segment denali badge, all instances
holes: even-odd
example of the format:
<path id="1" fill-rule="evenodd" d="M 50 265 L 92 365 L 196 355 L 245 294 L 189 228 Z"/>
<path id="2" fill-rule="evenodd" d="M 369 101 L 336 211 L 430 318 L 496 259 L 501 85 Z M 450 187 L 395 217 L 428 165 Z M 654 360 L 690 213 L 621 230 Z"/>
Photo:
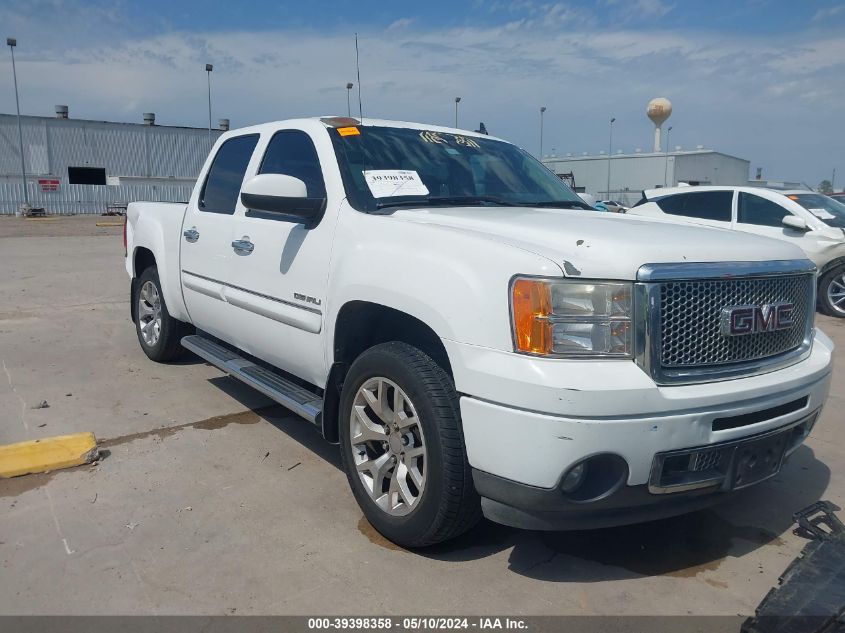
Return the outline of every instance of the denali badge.
<path id="1" fill-rule="evenodd" d="M 748 305 L 744 306 L 729 306 L 722 309 L 720 323 L 721 333 L 725 336 L 734 336 L 788 329 L 794 325 L 793 317 L 794 303 L 783 302 L 759 306 Z"/>

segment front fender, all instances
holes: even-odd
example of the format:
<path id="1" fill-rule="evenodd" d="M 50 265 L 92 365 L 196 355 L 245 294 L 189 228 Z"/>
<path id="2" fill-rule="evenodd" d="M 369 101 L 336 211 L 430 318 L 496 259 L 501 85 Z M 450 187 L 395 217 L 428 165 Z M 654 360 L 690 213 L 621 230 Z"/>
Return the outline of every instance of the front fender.
<path id="1" fill-rule="evenodd" d="M 327 361 L 331 363 L 336 319 L 341 307 L 349 301 L 368 301 L 404 312 L 426 323 L 440 338 L 503 350 L 512 350 L 509 292 L 510 281 L 515 274 L 538 275 L 555 277 L 564 276 L 561 268 L 551 260 L 532 252 L 496 241 L 482 234 L 446 227 L 407 222 L 388 216 L 362 214 L 347 207 L 342 210 L 337 230 L 329 283 L 326 330 L 327 334 Z"/>

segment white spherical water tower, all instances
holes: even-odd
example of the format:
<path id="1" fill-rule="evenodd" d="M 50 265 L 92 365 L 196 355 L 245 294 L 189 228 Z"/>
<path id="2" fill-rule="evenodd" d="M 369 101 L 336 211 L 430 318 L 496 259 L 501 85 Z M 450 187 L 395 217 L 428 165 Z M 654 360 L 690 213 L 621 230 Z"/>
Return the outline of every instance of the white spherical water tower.
<path id="1" fill-rule="evenodd" d="M 647 108 L 647 117 L 655 124 L 654 143 L 654 152 L 657 153 L 661 152 L 661 125 L 671 116 L 672 110 L 672 105 L 670 101 L 663 97 L 658 97 L 650 101 Z"/>

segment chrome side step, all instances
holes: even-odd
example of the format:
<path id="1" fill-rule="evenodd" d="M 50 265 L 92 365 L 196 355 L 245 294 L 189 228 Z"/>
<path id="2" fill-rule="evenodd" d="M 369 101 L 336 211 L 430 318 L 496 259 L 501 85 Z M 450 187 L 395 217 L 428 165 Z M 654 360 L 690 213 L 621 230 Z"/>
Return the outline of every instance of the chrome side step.
<path id="1" fill-rule="evenodd" d="M 275 373 L 246 359 L 229 349 L 209 339 L 199 335 L 191 335 L 181 339 L 182 346 L 198 355 L 216 367 L 259 391 L 268 397 L 315 424 L 319 424 L 323 401 L 321 397 Z"/>

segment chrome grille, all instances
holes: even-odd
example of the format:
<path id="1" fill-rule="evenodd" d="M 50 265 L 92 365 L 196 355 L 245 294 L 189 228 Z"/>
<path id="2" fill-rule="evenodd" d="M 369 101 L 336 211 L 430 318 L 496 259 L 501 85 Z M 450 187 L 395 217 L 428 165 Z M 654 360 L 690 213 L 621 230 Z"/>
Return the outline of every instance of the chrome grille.
<path id="1" fill-rule="evenodd" d="M 804 341 L 807 332 L 808 320 L 812 319 L 812 303 L 814 295 L 814 277 L 811 273 L 751 278 L 694 279 L 659 283 L 660 364 L 667 368 L 688 368 L 748 362 L 775 356 L 797 349 Z M 723 308 L 730 306 L 756 305 L 760 306 L 780 302 L 794 303 L 794 326 L 785 330 L 755 333 L 742 336 L 724 336 L 720 330 L 720 315 Z"/>

